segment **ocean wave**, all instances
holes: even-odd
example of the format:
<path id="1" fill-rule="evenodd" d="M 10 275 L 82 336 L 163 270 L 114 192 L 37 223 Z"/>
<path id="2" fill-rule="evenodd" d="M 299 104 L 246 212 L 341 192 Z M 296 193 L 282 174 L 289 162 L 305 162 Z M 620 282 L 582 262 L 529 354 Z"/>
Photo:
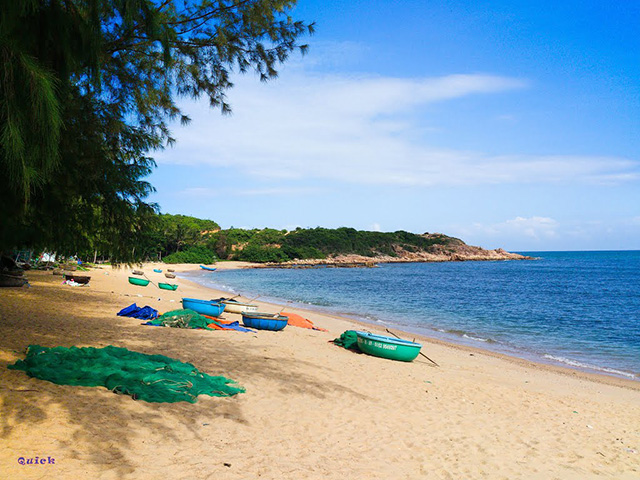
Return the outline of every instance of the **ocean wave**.
<path id="1" fill-rule="evenodd" d="M 598 366 L 581 362 L 564 357 L 557 356 L 546 354 L 545 353 L 544 358 L 578 368 L 591 370 L 625 377 L 634 380 L 638 378 L 635 374 L 611 368 Z"/>
<path id="2" fill-rule="evenodd" d="M 464 330 L 454 329 L 449 329 L 445 330 L 439 329 L 435 330 L 448 334 L 457 336 L 471 340 L 480 342 L 485 343 L 494 344 L 498 342 L 490 338 L 485 338 L 473 335 L 468 332 Z"/>
<path id="3" fill-rule="evenodd" d="M 490 343 L 496 343 L 495 340 L 493 340 L 489 338 L 476 337 L 469 335 L 465 333 L 461 336 L 464 338 L 470 339 L 476 341 Z"/>

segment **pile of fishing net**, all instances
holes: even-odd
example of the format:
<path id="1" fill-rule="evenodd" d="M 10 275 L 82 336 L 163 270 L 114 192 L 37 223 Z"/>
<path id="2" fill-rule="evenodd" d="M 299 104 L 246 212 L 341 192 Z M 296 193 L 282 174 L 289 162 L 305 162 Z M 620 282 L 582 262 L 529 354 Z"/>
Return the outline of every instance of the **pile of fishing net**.
<path id="1" fill-rule="evenodd" d="M 209 318 L 205 317 L 194 311 L 189 309 L 179 309 L 177 310 L 170 311 L 155 319 L 145 323 L 146 325 L 171 327 L 176 328 L 186 328 L 195 329 L 200 328 L 210 330 L 214 330 L 207 326 L 213 321 Z"/>
<path id="2" fill-rule="evenodd" d="M 358 351 L 360 350 L 358 346 L 357 340 L 358 336 L 357 335 L 357 331 L 352 330 L 348 330 L 343 332 L 340 336 L 332 341 L 334 344 L 350 350 Z"/>
<path id="3" fill-rule="evenodd" d="M 246 391 L 232 380 L 221 376 L 211 376 L 199 371 L 194 365 L 161 355 L 149 355 L 113 346 L 98 348 L 59 347 L 49 348 L 36 345 L 29 345 L 26 357 L 7 368 L 25 371 L 29 376 L 63 385 L 92 386 L 103 386 L 116 393 L 130 395 L 134 399 L 160 403 L 185 401 L 195 403 L 200 394 L 222 397 L 231 396 Z"/>

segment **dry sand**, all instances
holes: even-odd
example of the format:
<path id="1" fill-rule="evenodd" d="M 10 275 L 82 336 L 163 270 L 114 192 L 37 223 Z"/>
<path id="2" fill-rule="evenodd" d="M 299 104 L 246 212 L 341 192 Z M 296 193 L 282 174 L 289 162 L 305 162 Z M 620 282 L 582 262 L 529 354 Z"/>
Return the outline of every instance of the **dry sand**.
<path id="1" fill-rule="evenodd" d="M 90 287 L 69 287 L 49 272 L 27 272 L 32 288 L 0 289 L 0 478 L 137 479 L 542 479 L 640 479 L 640 383 L 552 368 L 429 340 L 422 350 L 441 365 L 438 369 L 421 357 L 409 364 L 349 352 L 328 342 L 354 326 L 352 321 L 294 309 L 330 332 L 313 331 L 290 326 L 281 332 L 248 333 L 144 327 L 139 320 L 114 315 L 130 303 L 152 306 L 162 312 L 178 308 L 181 296 L 208 298 L 220 295 L 179 278 L 177 293 L 127 284 L 129 269 L 115 270 L 108 268 L 93 270 Z M 150 354 L 159 353 L 192 363 L 208 374 L 229 376 L 246 388 L 246 393 L 228 398 L 201 396 L 197 404 L 151 404 L 111 393 L 108 389 L 54 385 L 5 368 L 22 357 L 28 344 L 51 346 L 119 346 Z M 19 465 L 19 458 L 46 458 L 47 464 Z M 146 265 L 144 270 L 155 283 L 165 277 Z M 278 311 L 279 307 L 261 304 L 261 310 Z"/>

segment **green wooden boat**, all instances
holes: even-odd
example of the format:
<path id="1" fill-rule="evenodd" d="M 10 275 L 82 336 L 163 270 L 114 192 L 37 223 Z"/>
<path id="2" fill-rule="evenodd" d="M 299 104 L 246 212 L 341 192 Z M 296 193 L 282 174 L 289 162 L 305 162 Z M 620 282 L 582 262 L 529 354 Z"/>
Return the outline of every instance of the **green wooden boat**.
<path id="1" fill-rule="evenodd" d="M 159 281 L 158 285 L 160 289 L 170 290 L 174 291 L 177 290 L 178 286 L 178 284 L 160 283 Z"/>
<path id="2" fill-rule="evenodd" d="M 414 360 L 420 352 L 422 345 L 410 341 L 363 332 L 357 331 L 357 343 L 360 350 L 370 355 L 395 360 L 409 362 Z"/>
<path id="3" fill-rule="evenodd" d="M 141 286 L 147 286 L 150 282 L 150 280 L 140 278 L 132 277 L 128 277 L 128 280 L 130 284 Z"/>

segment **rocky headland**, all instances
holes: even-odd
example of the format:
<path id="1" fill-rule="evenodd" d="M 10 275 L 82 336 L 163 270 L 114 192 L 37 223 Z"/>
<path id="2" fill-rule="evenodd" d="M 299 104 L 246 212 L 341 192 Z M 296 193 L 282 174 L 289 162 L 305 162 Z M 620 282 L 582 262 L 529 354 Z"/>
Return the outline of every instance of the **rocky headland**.
<path id="1" fill-rule="evenodd" d="M 374 252 L 370 255 L 346 254 L 330 255 L 322 259 L 312 259 L 294 260 L 277 263 L 270 262 L 256 266 L 260 268 L 301 268 L 319 266 L 352 267 L 373 267 L 380 263 L 406 263 L 429 262 L 493 261 L 516 260 L 533 260 L 535 257 L 525 256 L 520 254 L 509 252 L 501 248 L 490 250 L 475 246 L 468 245 L 461 240 L 447 236 L 447 244 L 435 244 L 423 249 L 402 245 L 394 245 L 393 250 L 393 255 Z M 423 234 L 424 238 L 442 238 L 443 234 Z"/>

